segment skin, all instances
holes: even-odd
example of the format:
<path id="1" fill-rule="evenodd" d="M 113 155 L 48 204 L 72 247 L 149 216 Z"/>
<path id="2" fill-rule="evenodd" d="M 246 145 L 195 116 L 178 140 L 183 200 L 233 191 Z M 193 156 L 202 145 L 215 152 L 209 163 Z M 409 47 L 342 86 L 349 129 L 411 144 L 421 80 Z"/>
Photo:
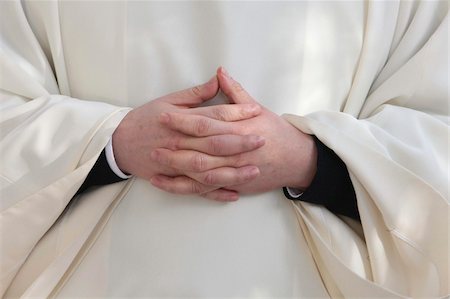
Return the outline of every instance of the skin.
<path id="1" fill-rule="evenodd" d="M 208 118 L 196 115 L 173 112 L 162 114 L 159 122 L 168 128 L 193 137 L 220 136 L 224 134 L 262 136 L 266 140 L 265 145 L 255 150 L 241 153 L 228 160 L 230 167 L 241 167 L 245 165 L 257 165 L 261 175 L 247 182 L 222 186 L 220 190 L 232 190 L 241 193 L 259 193 L 288 186 L 303 190 L 310 185 L 316 173 L 317 151 L 312 137 L 298 130 L 282 118 L 261 106 L 261 111 L 257 116 L 232 122 L 224 122 L 214 117 Z M 219 68 L 217 74 L 220 88 L 233 104 L 258 104 L 238 82 L 231 78 L 223 68 Z M 180 147 L 176 150 L 164 148 L 156 149 L 159 158 L 154 160 L 166 166 L 168 160 L 173 168 L 183 171 L 192 171 L 188 167 L 192 152 L 187 148 Z M 153 177 L 151 181 L 154 186 L 169 192 L 180 194 L 199 177 L 195 175 L 188 176 L 169 176 L 160 174 Z M 201 182 L 218 187 L 222 182 L 219 176 L 221 169 L 214 172 L 210 172 L 210 176 Z M 203 172 L 215 168 L 218 156 L 205 156 Z M 207 198 L 209 193 L 203 193 Z M 224 166 L 223 162 L 218 165 Z"/>
<path id="2" fill-rule="evenodd" d="M 222 134 L 218 136 L 209 134 L 199 138 L 204 129 L 201 121 L 195 124 L 193 130 L 199 134 L 186 134 L 174 127 L 168 126 L 166 122 L 168 116 L 177 114 L 189 116 L 190 120 L 201 119 L 211 119 L 226 124 L 254 117 L 261 113 L 261 107 L 253 103 L 199 107 L 202 103 L 215 97 L 219 89 L 218 78 L 215 76 L 205 84 L 167 95 L 152 101 L 129 112 L 118 126 L 112 137 L 115 158 L 118 166 L 122 171 L 148 180 L 157 186 L 158 174 L 164 177 L 172 177 L 172 182 L 176 183 L 176 188 L 165 186 L 166 191 L 181 194 L 201 194 L 206 197 L 217 200 L 228 201 L 238 199 L 238 192 L 221 188 L 226 186 L 243 184 L 256 178 L 260 173 L 258 167 L 248 164 L 237 163 L 243 153 L 257 149 L 264 145 L 265 139 L 257 135 L 247 134 Z M 182 163 L 178 164 L 178 159 L 167 158 L 164 154 L 168 151 L 173 152 L 178 157 L 182 157 Z"/>

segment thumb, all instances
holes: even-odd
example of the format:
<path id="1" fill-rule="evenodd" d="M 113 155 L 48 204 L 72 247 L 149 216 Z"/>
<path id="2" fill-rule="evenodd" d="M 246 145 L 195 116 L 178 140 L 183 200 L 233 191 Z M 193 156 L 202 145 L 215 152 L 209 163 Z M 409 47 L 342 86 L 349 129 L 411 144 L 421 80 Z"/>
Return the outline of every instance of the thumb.
<path id="1" fill-rule="evenodd" d="M 209 100 L 213 99 L 217 94 L 219 89 L 219 85 L 218 80 L 216 75 L 207 82 L 203 84 L 183 90 L 176 92 L 170 94 L 164 97 L 164 100 L 172 104 L 187 107 L 196 107 Z"/>
<path id="2" fill-rule="evenodd" d="M 217 76 L 219 83 L 220 88 L 227 97 L 234 103 L 238 104 L 255 103 L 254 99 L 253 99 L 243 87 L 228 74 L 224 67 L 219 67 L 217 71 Z"/>

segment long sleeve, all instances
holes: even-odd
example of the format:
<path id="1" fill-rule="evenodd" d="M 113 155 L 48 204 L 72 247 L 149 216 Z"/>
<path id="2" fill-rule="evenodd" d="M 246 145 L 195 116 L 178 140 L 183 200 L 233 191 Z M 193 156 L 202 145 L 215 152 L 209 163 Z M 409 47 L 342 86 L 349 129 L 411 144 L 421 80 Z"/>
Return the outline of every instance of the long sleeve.
<path id="1" fill-rule="evenodd" d="M 107 185 L 125 180 L 115 174 L 108 163 L 104 149 L 99 156 L 97 160 L 87 176 L 83 183 L 77 191 L 76 195 L 80 194 L 84 192 L 91 187 Z"/>
<path id="2" fill-rule="evenodd" d="M 58 218 L 85 178 L 114 130 L 124 115 L 123 108 L 99 102 L 81 100 L 70 96 L 70 90 L 63 64 L 64 53 L 56 49 L 46 51 L 36 38 L 19 1 L 7 1 L 0 4 L 1 35 L 0 60 L 0 135 L 0 169 L 1 195 L 0 234 L 2 238 L 0 264 L 2 274 L 0 282 L 0 295 L 4 293 L 12 279 L 35 245 Z"/>
<path id="3" fill-rule="evenodd" d="M 400 294 L 407 296 L 444 296 L 449 293 L 448 276 L 448 232 L 449 201 L 448 188 L 449 177 L 448 142 L 449 138 L 448 81 L 448 8 L 446 2 L 424 2 L 415 7 L 406 3 L 394 3 L 384 7 L 378 3 L 371 3 L 362 54 L 348 99 L 342 112 L 325 111 L 313 113 L 304 117 L 286 116 L 291 123 L 303 131 L 315 135 L 338 155 L 347 166 L 356 193 L 358 209 L 364 234 L 357 237 L 358 233 L 325 209 L 303 203 L 296 203 L 295 207 L 301 218 L 320 268 L 334 280 L 325 280 L 330 290 L 338 290 L 335 295 L 343 295 L 347 297 L 359 297 L 369 293 L 373 296 L 387 296 L 382 292 L 375 292 L 371 281 L 394 292 L 389 295 Z"/>
<path id="4" fill-rule="evenodd" d="M 356 195 L 345 163 L 330 149 L 323 144 L 317 137 L 313 136 L 317 150 L 317 169 L 316 174 L 310 186 L 298 196 L 291 196 L 287 188 L 282 188 L 286 197 L 292 200 L 298 200 L 315 204 L 323 205 L 333 213 L 350 217 L 356 220 L 360 218 L 357 205 Z"/>

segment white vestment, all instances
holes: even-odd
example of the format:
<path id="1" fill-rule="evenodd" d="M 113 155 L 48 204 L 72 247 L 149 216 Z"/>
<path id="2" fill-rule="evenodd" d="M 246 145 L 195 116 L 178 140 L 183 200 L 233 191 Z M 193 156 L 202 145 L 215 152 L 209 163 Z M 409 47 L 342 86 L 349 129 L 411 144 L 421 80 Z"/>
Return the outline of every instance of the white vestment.
<path id="1" fill-rule="evenodd" d="M 449 191 L 448 2 L 421 2 L 159 2 L 83 1 L 77 2 L 5 1 L 0 4 L 1 39 L 0 44 L 0 153 L 1 215 L 0 294 L 7 296 L 248 297 L 350 297 L 443 296 L 449 293 Z M 221 64 L 258 100 L 271 110 L 282 115 L 298 129 L 316 136 L 346 163 L 357 195 L 361 224 L 332 214 L 322 206 L 288 201 L 279 190 L 252 196 L 243 196 L 239 201 L 226 204 L 188 196 L 176 196 L 160 191 L 138 178 L 103 187 L 71 199 L 86 177 L 97 158 L 127 111 L 162 95 L 207 81 Z"/>

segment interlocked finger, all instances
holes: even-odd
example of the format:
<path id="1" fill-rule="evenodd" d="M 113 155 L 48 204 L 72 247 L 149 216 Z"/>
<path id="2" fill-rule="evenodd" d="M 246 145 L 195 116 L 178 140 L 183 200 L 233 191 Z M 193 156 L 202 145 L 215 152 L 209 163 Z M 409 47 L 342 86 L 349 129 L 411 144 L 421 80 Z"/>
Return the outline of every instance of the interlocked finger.
<path id="1" fill-rule="evenodd" d="M 190 107 L 195 107 L 208 100 L 214 98 L 218 91 L 218 81 L 216 75 L 207 82 L 203 84 L 180 91 L 175 92 L 164 97 L 165 100 L 175 105 L 178 105 Z"/>
<path id="2" fill-rule="evenodd" d="M 151 154 L 152 160 L 161 164 L 177 170 L 181 170 L 191 172 L 204 172 L 213 169 L 226 166 L 233 167 L 239 167 L 243 166 L 245 162 L 241 159 L 241 155 L 236 155 L 223 157 L 217 156 L 213 156 L 200 152 L 189 150 L 182 150 L 174 151 L 163 148 L 157 148 Z"/>
<path id="3" fill-rule="evenodd" d="M 242 86 L 239 82 L 235 81 L 227 72 L 223 67 L 219 68 L 217 73 L 219 81 L 220 88 L 224 93 L 232 102 L 237 104 L 250 103 L 255 103 L 254 99 L 248 93 Z"/>
<path id="4" fill-rule="evenodd" d="M 236 121 L 243 120 L 259 115 L 261 111 L 261 106 L 256 103 L 252 103 L 248 104 L 232 104 L 211 106 L 205 107 L 193 108 L 186 111 L 187 113 L 201 115 L 218 120 L 225 121 Z"/>
<path id="5" fill-rule="evenodd" d="M 212 186 L 220 187 L 237 185 L 245 183 L 250 181 L 257 177 L 260 173 L 259 169 L 255 166 L 245 166 L 239 168 L 227 167 L 223 167 L 210 170 L 200 173 L 190 172 L 192 173 L 186 173 L 186 175 L 205 185 Z"/>
<path id="6" fill-rule="evenodd" d="M 151 183 L 156 187 L 170 193 L 189 195 L 190 194 L 196 194 L 201 196 L 207 198 L 219 201 L 236 201 L 239 197 L 238 192 L 230 190 L 222 189 L 217 188 L 219 187 L 207 186 L 202 184 L 186 176 L 170 177 L 162 175 L 158 175 L 151 178 Z"/>
<path id="7" fill-rule="evenodd" d="M 174 149 L 190 149 L 212 155 L 221 156 L 225 156 L 234 155 L 254 150 L 261 147 L 265 144 L 265 138 L 261 136 L 251 135 L 247 135 L 243 136 L 239 135 L 218 135 L 212 136 L 198 138 L 194 137 L 185 137 L 176 139 L 172 147 Z"/>
<path id="8" fill-rule="evenodd" d="M 165 125 L 172 129 L 188 135 L 202 137 L 216 135 L 229 134 L 233 134 L 237 129 L 233 122 L 226 122 L 213 119 L 204 116 L 194 115 L 179 113 L 162 113 L 160 116 L 160 122 Z"/>
<path id="9" fill-rule="evenodd" d="M 203 194 L 217 189 L 220 187 L 205 185 L 189 177 L 183 176 L 171 177 L 163 175 L 157 175 L 152 177 L 150 181 L 154 186 L 170 193 L 179 194 Z"/>
<path id="10" fill-rule="evenodd" d="M 223 202 L 235 201 L 239 199 L 239 193 L 235 191 L 223 189 L 222 188 L 220 189 L 214 190 L 200 195 L 202 196 L 202 197 L 218 201 L 225 201 Z"/>

